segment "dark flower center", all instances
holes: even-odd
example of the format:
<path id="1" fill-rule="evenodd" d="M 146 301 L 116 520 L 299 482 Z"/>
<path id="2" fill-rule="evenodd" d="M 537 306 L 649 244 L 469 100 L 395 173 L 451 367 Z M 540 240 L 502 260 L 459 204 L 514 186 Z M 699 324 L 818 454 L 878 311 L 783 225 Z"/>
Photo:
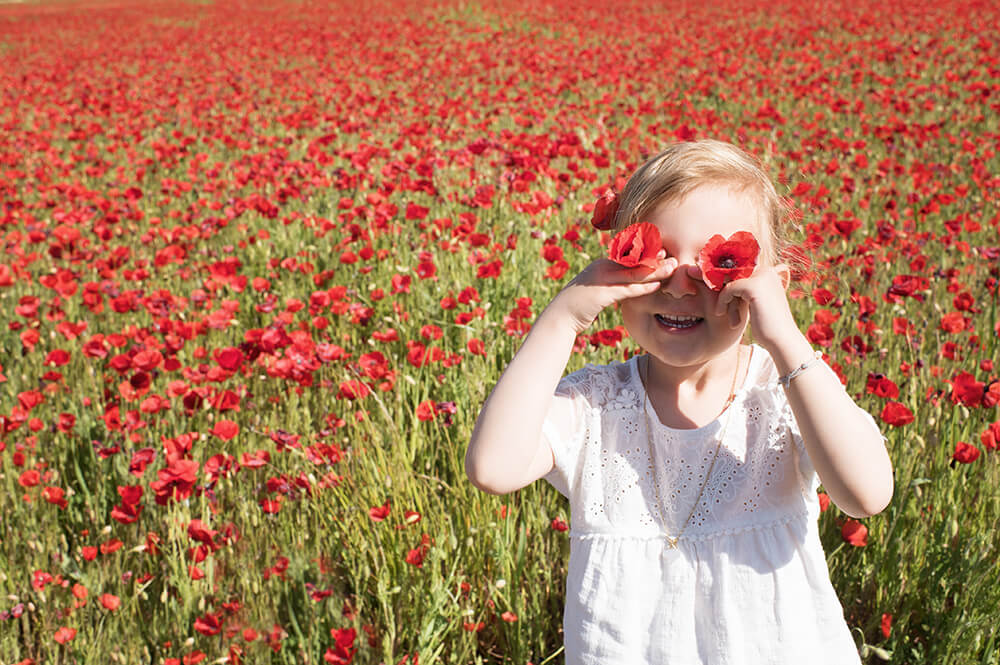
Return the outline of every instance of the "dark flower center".
<path id="1" fill-rule="evenodd" d="M 737 267 L 736 261 L 731 257 L 726 256 L 719 259 L 717 264 L 719 268 L 726 269 L 731 269 Z"/>

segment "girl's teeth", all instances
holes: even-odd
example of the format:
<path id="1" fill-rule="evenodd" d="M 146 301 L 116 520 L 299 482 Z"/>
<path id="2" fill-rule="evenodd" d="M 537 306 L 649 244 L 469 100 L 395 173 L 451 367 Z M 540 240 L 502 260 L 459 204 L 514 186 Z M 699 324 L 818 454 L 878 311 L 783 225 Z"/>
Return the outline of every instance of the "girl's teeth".
<path id="1" fill-rule="evenodd" d="M 657 313 L 656 317 L 658 321 L 670 327 L 679 328 L 686 328 L 694 326 L 702 320 L 700 317 L 680 316 L 666 317 Z"/>

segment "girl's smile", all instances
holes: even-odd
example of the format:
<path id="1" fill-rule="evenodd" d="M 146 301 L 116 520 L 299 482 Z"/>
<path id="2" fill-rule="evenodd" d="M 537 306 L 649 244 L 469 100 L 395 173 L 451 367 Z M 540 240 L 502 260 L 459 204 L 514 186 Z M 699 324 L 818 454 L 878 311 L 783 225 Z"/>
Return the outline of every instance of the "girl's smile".
<path id="1" fill-rule="evenodd" d="M 703 322 L 705 318 L 694 315 L 674 315 L 657 313 L 653 316 L 661 326 L 666 330 L 677 333 L 687 332 L 693 330 Z"/>

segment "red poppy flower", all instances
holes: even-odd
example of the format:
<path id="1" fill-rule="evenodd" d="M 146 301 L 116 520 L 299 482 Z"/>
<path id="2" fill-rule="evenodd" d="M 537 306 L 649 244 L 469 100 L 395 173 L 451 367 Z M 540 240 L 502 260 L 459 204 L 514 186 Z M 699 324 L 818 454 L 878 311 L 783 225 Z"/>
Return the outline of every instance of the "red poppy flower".
<path id="1" fill-rule="evenodd" d="M 652 269 L 657 265 L 657 255 L 662 247 L 662 241 L 659 230 L 654 225 L 643 222 L 628 226 L 615 236 L 612 240 L 609 247 L 609 258 L 623 266 L 632 267 L 642 265 Z"/>
<path id="2" fill-rule="evenodd" d="M 227 370 L 234 371 L 241 366 L 245 359 L 243 352 L 239 348 L 233 347 L 227 347 L 227 348 L 216 350 L 213 355 L 218 365 Z"/>
<path id="3" fill-rule="evenodd" d="M 369 509 L 369 515 L 372 520 L 376 522 L 381 522 L 389 515 L 390 509 L 390 501 L 388 500 L 381 506 L 373 507 Z"/>
<path id="4" fill-rule="evenodd" d="M 208 613 L 203 616 L 196 619 L 194 623 L 194 629 L 200 633 L 209 636 L 214 635 L 219 633 L 221 629 L 221 625 L 219 619 L 215 614 Z"/>
<path id="5" fill-rule="evenodd" d="M 825 347 L 830 347 L 834 338 L 834 331 L 830 325 L 823 323 L 814 323 L 809 326 L 806 335 L 810 342 Z"/>
<path id="6" fill-rule="evenodd" d="M 867 394 L 874 394 L 880 397 L 893 399 L 899 397 L 899 390 L 897 385 L 890 379 L 882 374 L 870 372 L 867 379 L 866 390 Z"/>
<path id="7" fill-rule="evenodd" d="M 842 536 L 844 540 L 853 546 L 860 547 L 867 545 L 868 530 L 865 526 L 856 520 L 852 519 L 848 519 L 844 524 L 842 528 Z"/>
<path id="8" fill-rule="evenodd" d="M 62 626 L 56 631 L 53 639 L 60 644 L 65 644 L 71 641 L 75 638 L 77 632 L 74 628 Z"/>
<path id="9" fill-rule="evenodd" d="M 881 631 L 884 637 L 888 639 L 891 633 L 892 619 L 892 615 L 887 613 L 883 613 L 881 619 L 880 625 Z"/>
<path id="10" fill-rule="evenodd" d="M 997 405 L 1000 401 L 1000 381 L 994 380 L 989 383 L 985 388 L 982 403 L 984 407 L 989 408 Z"/>
<path id="11" fill-rule="evenodd" d="M 984 447 L 988 450 L 994 450 L 1000 447 L 1000 420 L 989 425 L 980 435 L 980 439 Z"/>
<path id="12" fill-rule="evenodd" d="M 220 420 L 215 423 L 212 430 L 212 434 L 225 441 L 229 441 L 237 435 L 239 431 L 239 427 L 237 423 L 229 420 Z"/>
<path id="13" fill-rule="evenodd" d="M 964 464 L 968 464 L 973 462 L 980 457 L 981 451 L 976 447 L 965 442 L 959 441 L 956 445 L 955 451 L 953 455 L 953 460 Z"/>
<path id="14" fill-rule="evenodd" d="M 615 191 L 609 188 L 599 197 L 595 205 L 594 211 L 591 222 L 593 227 L 599 230 L 610 230 L 613 226 L 619 205 L 619 200 Z"/>
<path id="15" fill-rule="evenodd" d="M 985 384 L 981 382 L 976 381 L 975 376 L 968 372 L 961 372 L 950 382 L 952 385 L 952 391 L 950 397 L 952 403 L 960 403 L 968 407 L 976 407 L 981 405 L 983 400 Z"/>
<path id="16" fill-rule="evenodd" d="M 915 416 L 904 404 L 894 401 L 887 402 L 880 415 L 881 419 L 888 424 L 897 427 L 913 422 Z"/>
<path id="17" fill-rule="evenodd" d="M 101 605 L 106 609 L 113 612 L 119 608 L 121 604 L 120 598 L 112 594 L 105 593 L 101 595 L 100 600 Z"/>
<path id="18" fill-rule="evenodd" d="M 724 285 L 732 281 L 749 277 L 756 266 L 760 248 L 756 239 L 752 233 L 740 230 L 727 239 L 717 233 L 711 238 L 699 254 L 698 261 L 705 283 L 712 289 L 717 291 L 722 289 Z"/>

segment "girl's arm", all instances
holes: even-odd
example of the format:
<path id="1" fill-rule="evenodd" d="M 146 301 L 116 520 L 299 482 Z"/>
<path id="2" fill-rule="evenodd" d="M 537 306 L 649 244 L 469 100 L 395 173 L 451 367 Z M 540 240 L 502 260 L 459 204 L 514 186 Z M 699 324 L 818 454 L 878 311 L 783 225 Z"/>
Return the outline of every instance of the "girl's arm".
<path id="1" fill-rule="evenodd" d="M 879 513 L 887 506 L 892 497 L 894 486 L 891 463 L 881 435 L 847 393 L 834 373 L 819 367 L 810 367 L 799 374 L 789 383 L 785 391 L 811 462 L 831 499 L 841 510 L 852 517 L 861 518 Z M 785 375 L 813 356 L 812 346 L 797 328 L 792 335 L 768 348 L 781 376 Z"/>
<path id="2" fill-rule="evenodd" d="M 477 488 L 492 494 L 505 494 L 521 488 L 549 472 L 553 466 L 553 457 L 548 445 L 543 445 L 541 434 L 543 421 L 569 357 L 577 334 L 554 300 L 542 313 L 532 327 L 522 345 L 506 369 L 482 408 L 470 440 L 465 459 L 466 474 Z"/>
<path id="3" fill-rule="evenodd" d="M 626 269 L 606 259 L 598 259 L 589 265 L 554 298 L 535 322 L 521 347 L 500 378 L 480 412 L 469 443 L 465 459 L 466 474 L 476 487 L 491 494 L 505 494 L 524 487 L 549 472 L 554 464 L 551 448 L 542 438 L 542 424 L 551 406 L 553 395 L 564 370 L 577 335 L 588 327 L 604 308 L 615 302 L 655 291 L 676 266 L 676 260 L 664 260 L 654 272 L 646 268 Z"/>
<path id="4" fill-rule="evenodd" d="M 785 391 L 811 462 L 832 501 L 844 512 L 853 517 L 866 517 L 881 512 L 891 500 L 894 487 L 891 462 L 879 432 L 846 392 L 834 374 L 817 367 L 810 367 L 795 377 Z M 756 337 L 773 358 L 780 377 L 814 357 L 813 348 L 794 322 L 785 293 L 789 277 L 788 266 L 759 270 L 749 278 L 734 281 L 723 287 L 718 300 L 719 313 L 728 310 L 744 326 L 748 315 Z"/>

